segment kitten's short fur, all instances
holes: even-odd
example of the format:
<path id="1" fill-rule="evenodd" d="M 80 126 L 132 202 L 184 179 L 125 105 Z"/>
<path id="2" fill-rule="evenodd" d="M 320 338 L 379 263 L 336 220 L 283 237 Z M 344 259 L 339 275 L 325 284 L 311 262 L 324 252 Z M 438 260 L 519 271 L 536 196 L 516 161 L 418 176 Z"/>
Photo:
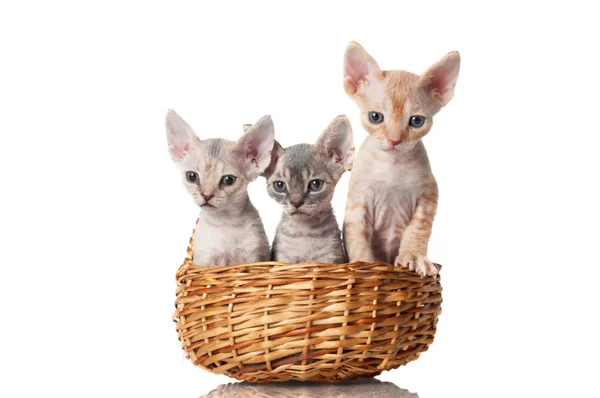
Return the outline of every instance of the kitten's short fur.
<path id="1" fill-rule="evenodd" d="M 194 239 L 193 263 L 197 265 L 228 265 L 264 261 L 268 261 L 270 257 L 268 240 L 260 217 L 256 209 L 250 201 L 247 190 L 248 183 L 260 176 L 271 162 L 271 153 L 274 143 L 274 127 L 270 116 L 266 116 L 250 127 L 246 127 L 243 136 L 236 142 L 216 138 L 200 140 L 189 125 L 174 111 L 169 110 L 166 117 L 166 128 L 170 155 L 180 171 L 183 183 L 195 202 L 201 209 Z"/>
<path id="2" fill-rule="evenodd" d="M 319 262 L 330 263 L 344 263 L 345 259 L 339 226 L 333 213 L 331 202 L 336 184 L 344 172 L 352 167 L 354 156 L 354 147 L 352 129 L 346 116 L 337 116 L 320 136 L 314 145 L 300 144 L 289 147 L 284 150 L 276 143 L 273 157 L 274 161 L 267 171 L 268 194 L 283 207 L 282 217 L 277 229 L 272 250 L 272 260 L 290 263 Z"/>
<path id="3" fill-rule="evenodd" d="M 420 76 L 400 70 L 382 71 L 372 57 L 357 43 L 351 41 L 346 50 L 344 64 L 344 88 L 347 94 L 360 108 L 363 127 L 370 134 L 358 151 L 350 181 L 344 224 L 345 245 L 350 261 L 385 261 L 398 266 L 406 266 L 422 275 L 436 275 L 437 269 L 427 257 L 427 249 L 438 200 L 438 187 L 432 173 L 426 151 L 421 140 L 431 129 L 433 116 L 450 101 L 453 96 L 460 66 L 460 57 L 457 51 L 449 53 Z"/>

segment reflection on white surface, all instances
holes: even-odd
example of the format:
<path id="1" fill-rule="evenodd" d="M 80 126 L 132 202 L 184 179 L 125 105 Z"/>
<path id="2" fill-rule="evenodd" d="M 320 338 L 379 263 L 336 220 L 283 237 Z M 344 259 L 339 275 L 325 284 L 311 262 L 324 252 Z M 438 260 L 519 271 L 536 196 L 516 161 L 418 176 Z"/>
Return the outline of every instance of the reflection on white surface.
<path id="1" fill-rule="evenodd" d="M 200 398 L 324 398 L 418 398 L 418 393 L 412 393 L 389 382 L 384 382 L 374 379 L 357 379 L 334 384 L 291 382 L 261 385 L 244 382 L 232 383 L 221 385 Z"/>

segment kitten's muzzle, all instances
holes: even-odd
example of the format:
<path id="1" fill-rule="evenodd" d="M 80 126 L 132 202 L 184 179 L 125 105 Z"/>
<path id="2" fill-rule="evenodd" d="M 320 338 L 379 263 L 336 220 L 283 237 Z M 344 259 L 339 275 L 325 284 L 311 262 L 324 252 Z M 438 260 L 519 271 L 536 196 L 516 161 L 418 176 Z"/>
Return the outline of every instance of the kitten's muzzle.
<path id="1" fill-rule="evenodd" d="M 393 148 L 394 148 L 398 145 L 402 143 L 402 139 L 397 140 L 393 140 L 389 139 L 387 140 L 392 147 Z"/>
<path id="2" fill-rule="evenodd" d="M 293 211 L 289 214 L 293 216 L 296 215 L 307 215 L 309 214 L 305 212 L 300 210 L 300 207 L 304 205 L 305 203 L 304 199 L 303 201 L 295 202 L 290 201 L 290 206 Z"/>
<path id="3" fill-rule="evenodd" d="M 299 209 L 305 202 L 306 201 L 294 202 L 290 201 L 290 204 L 293 206 L 297 209 Z"/>
<path id="4" fill-rule="evenodd" d="M 211 199 L 215 196 L 213 195 L 207 195 L 201 194 L 201 196 L 204 200 L 204 203 L 199 207 L 206 207 L 213 208 L 216 207 L 209 203 L 210 199 Z"/>

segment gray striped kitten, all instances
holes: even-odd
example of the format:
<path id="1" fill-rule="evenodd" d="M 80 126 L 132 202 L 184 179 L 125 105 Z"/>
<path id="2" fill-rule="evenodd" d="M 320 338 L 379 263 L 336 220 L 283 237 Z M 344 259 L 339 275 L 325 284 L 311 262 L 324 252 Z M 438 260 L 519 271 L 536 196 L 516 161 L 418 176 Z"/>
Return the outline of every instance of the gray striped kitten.
<path id="1" fill-rule="evenodd" d="M 332 209 L 331 202 L 336 184 L 344 172 L 351 169 L 354 157 L 354 146 L 352 130 L 349 120 L 344 116 L 339 116 L 334 119 L 317 140 L 315 144 L 298 144 L 284 149 L 276 142 L 272 156 L 273 160 L 266 172 L 268 195 L 282 206 L 283 211 L 280 223 L 277 228 L 271 254 L 272 260 L 288 263 L 321 262 L 328 263 L 345 263 L 345 257 L 340 230 Z"/>

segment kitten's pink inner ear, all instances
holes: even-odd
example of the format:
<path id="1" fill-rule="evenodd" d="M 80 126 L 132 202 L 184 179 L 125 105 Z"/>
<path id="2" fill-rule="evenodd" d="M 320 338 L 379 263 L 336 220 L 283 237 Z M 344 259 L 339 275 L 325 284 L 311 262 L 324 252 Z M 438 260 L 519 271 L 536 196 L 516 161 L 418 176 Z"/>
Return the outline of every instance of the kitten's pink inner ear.
<path id="1" fill-rule="evenodd" d="M 173 145 L 169 145 L 169 150 L 174 157 L 178 159 L 183 159 L 190 151 L 190 147 L 192 146 L 188 143 L 178 147 Z"/>
<path id="2" fill-rule="evenodd" d="M 368 54 L 364 48 L 357 43 L 352 42 L 347 46 L 344 58 L 344 86 L 345 90 L 348 95 L 354 95 L 358 90 L 361 83 L 367 82 L 370 78 L 378 76 L 381 72 L 380 68 L 372 57 Z"/>
<path id="3" fill-rule="evenodd" d="M 446 105 L 454 95 L 454 90 L 458 77 L 460 66 L 460 57 L 458 52 L 451 52 L 434 65 L 427 70 L 420 78 L 420 85 L 427 90 L 432 100 L 440 106 Z"/>
<path id="4" fill-rule="evenodd" d="M 358 58 L 351 54 L 347 59 L 344 65 L 344 76 L 346 80 L 350 84 L 356 89 L 359 83 L 367 79 L 369 72 L 367 65 Z"/>
<path id="5" fill-rule="evenodd" d="M 247 147 L 245 153 L 245 158 L 257 167 L 259 167 L 258 162 L 258 150 L 254 147 Z"/>
<path id="6" fill-rule="evenodd" d="M 342 164 L 346 170 L 351 168 L 354 157 L 354 145 L 352 129 L 349 121 L 345 116 L 341 115 L 334 119 L 318 139 L 315 145 L 321 153 L 331 158 L 337 163 Z"/>
<path id="7" fill-rule="evenodd" d="M 173 110 L 169 110 L 166 115 L 165 124 L 167 132 L 168 147 L 172 159 L 177 161 L 185 158 L 190 151 L 194 141 L 199 141 L 199 140 L 187 122 Z"/>
<path id="8" fill-rule="evenodd" d="M 250 134 L 247 138 L 245 142 L 244 151 L 245 158 L 257 167 L 260 167 L 259 160 L 263 157 L 269 154 L 273 145 L 273 140 L 272 135 L 270 136 L 268 132 L 263 133 L 262 131 L 255 131 L 254 134 Z"/>
<path id="9" fill-rule="evenodd" d="M 234 149 L 239 155 L 244 157 L 244 164 L 247 172 L 254 177 L 260 175 L 268 166 L 271 160 L 270 153 L 273 147 L 274 139 L 274 131 L 272 119 L 267 115 L 262 118 L 246 130 L 244 134 L 237 143 Z"/>

